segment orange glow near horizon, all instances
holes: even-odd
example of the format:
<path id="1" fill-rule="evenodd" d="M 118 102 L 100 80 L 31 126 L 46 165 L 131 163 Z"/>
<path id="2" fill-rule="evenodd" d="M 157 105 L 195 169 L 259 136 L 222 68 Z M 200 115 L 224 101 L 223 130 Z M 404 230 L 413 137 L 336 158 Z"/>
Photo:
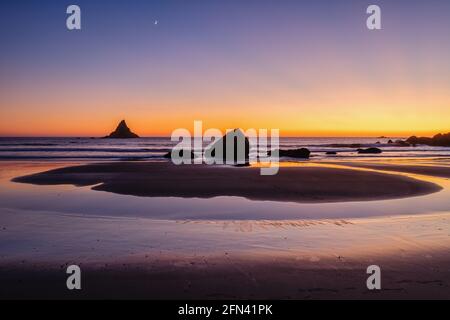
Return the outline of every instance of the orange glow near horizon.
<path id="1" fill-rule="evenodd" d="M 160 85 L 165 89 L 149 91 L 142 89 L 143 84 L 130 84 L 120 78 L 120 73 L 109 82 L 97 82 L 95 78 L 90 80 L 65 80 L 59 77 L 46 79 L 39 83 L 5 84 L 5 89 L 0 98 L 0 136 L 87 136 L 99 137 L 109 134 L 121 120 L 125 119 L 132 130 L 140 136 L 170 136 L 173 130 L 180 128 L 193 129 L 193 122 L 198 119 L 204 122 L 204 129 L 213 128 L 224 130 L 230 128 L 279 129 L 281 136 L 402 136 L 418 135 L 429 136 L 437 133 L 450 131 L 450 94 L 444 82 L 419 86 L 396 70 L 394 76 L 387 75 L 380 83 L 373 84 L 370 80 L 366 80 L 346 69 L 341 69 L 330 63 L 328 70 L 333 74 L 327 76 L 318 74 L 311 70 L 305 69 L 301 72 L 291 67 L 284 76 L 289 82 L 265 76 L 261 79 L 240 72 L 233 74 L 221 69 L 221 78 L 214 81 L 208 77 L 201 79 L 175 75 L 168 80 L 169 84 Z M 309 80 L 300 91 L 296 84 L 306 74 Z M 167 93 L 166 85 L 178 89 Z M 221 83 L 231 83 L 225 88 Z"/>
<path id="2" fill-rule="evenodd" d="M 242 93 L 240 97 L 221 97 L 217 94 L 206 98 L 198 104 L 194 95 L 181 102 L 161 99 L 153 104 L 147 104 L 143 98 L 117 97 L 111 96 L 105 99 L 90 94 L 78 97 L 69 102 L 65 101 L 63 93 L 50 97 L 45 95 L 32 99 L 13 99 L 0 104 L 0 136 L 39 136 L 102 137 L 114 130 L 120 120 L 125 119 L 131 130 L 141 136 L 170 136 L 174 129 L 185 128 L 192 132 L 194 120 L 203 120 L 203 129 L 217 128 L 223 131 L 233 128 L 280 129 L 280 136 L 308 136 L 312 137 L 355 136 L 369 137 L 382 136 L 402 137 L 413 135 L 429 136 L 450 131 L 448 124 L 450 117 L 450 99 L 442 92 L 430 92 L 418 98 L 400 90 L 389 98 L 361 88 L 353 90 L 346 90 L 330 92 L 326 95 L 318 97 L 313 94 L 299 95 L 284 92 L 281 96 L 276 94 L 259 98 L 251 97 Z M 208 101 L 221 101 L 219 104 Z M 5 105 L 15 106 L 10 108 Z"/>
<path id="3" fill-rule="evenodd" d="M 182 116 L 169 120 L 162 117 L 151 116 L 147 117 L 125 117 L 105 118 L 101 119 L 86 117 L 79 118 L 75 121 L 69 121 L 58 116 L 52 116 L 51 120 L 35 119 L 9 121 L 13 124 L 14 130 L 6 131 L 4 125 L 0 126 L 0 136 L 9 137 L 102 137 L 112 132 L 121 120 L 125 119 L 131 130 L 142 137 L 169 137 L 174 129 L 185 128 L 193 134 L 194 130 L 194 121 L 202 119 L 200 117 Z M 410 130 L 408 125 L 398 126 L 398 130 L 393 130 L 388 126 L 379 126 L 373 129 L 365 122 L 347 129 L 345 126 L 329 129 L 325 126 L 320 126 L 320 118 L 315 123 L 307 119 L 296 121 L 290 120 L 282 123 L 281 119 L 272 121 L 262 118 L 246 121 L 242 119 L 235 119 L 230 117 L 228 120 L 211 118 L 203 123 L 203 131 L 212 128 L 217 128 L 223 132 L 229 129 L 237 128 L 248 129 L 279 129 L 281 137 L 376 137 L 380 136 L 393 137 L 407 137 L 412 135 L 423 136 L 432 136 L 438 133 L 450 132 L 450 128 L 442 126 L 437 129 L 428 129 L 424 126 L 411 126 L 417 129 Z"/>

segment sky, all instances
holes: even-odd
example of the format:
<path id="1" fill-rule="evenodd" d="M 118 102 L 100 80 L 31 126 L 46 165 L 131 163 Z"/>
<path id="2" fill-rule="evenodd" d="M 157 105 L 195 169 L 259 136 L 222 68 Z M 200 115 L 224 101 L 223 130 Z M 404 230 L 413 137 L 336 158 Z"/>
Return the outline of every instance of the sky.
<path id="1" fill-rule="evenodd" d="M 8 0 L 0 3 L 0 136 L 102 136 L 112 131 L 120 120 L 125 119 L 133 131 L 143 136 L 169 136 L 175 128 L 193 129 L 193 120 L 202 120 L 204 128 L 279 129 L 282 136 L 328 136 L 429 135 L 450 130 L 450 0 L 391 0 L 387 1 L 373 0 L 220 0 L 87 0 L 54 1 Z M 75 3 L 81 7 L 82 30 L 70 31 L 66 29 L 66 7 Z M 382 30 L 368 30 L 366 26 L 366 7 L 375 3 L 381 7 Z"/>

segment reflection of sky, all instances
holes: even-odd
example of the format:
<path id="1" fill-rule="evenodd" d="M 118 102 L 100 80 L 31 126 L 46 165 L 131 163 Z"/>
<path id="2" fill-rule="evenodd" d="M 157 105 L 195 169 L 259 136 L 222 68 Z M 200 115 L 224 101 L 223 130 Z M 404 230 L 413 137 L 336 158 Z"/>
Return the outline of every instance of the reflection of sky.
<path id="1" fill-rule="evenodd" d="M 253 254 L 270 253 L 271 259 L 276 254 L 312 254 L 317 257 L 326 254 L 355 255 L 359 254 L 368 255 L 407 252 L 412 255 L 417 251 L 423 250 L 430 255 L 435 250 L 448 251 L 449 180 L 437 178 L 429 178 L 445 187 L 443 191 L 425 196 L 395 200 L 321 204 L 304 204 L 254 201 L 233 197 L 220 197 L 211 199 L 149 198 L 119 195 L 70 186 L 37 186 L 8 182 L 12 177 L 48 169 L 55 164 L 40 165 L 3 163 L 0 169 L 0 182 L 1 224 L 2 262 L 21 260 L 51 262 L 55 260 L 98 261 L 103 259 L 116 261 L 121 257 L 125 259 L 128 254 L 168 254 L 241 253 Z M 364 217 L 382 216 L 378 218 L 341 220 L 341 218 Z M 312 219 L 292 221 L 284 219 L 297 219 L 312 218 Z M 322 218 L 338 219 L 327 221 Z"/>
<path id="2" fill-rule="evenodd" d="M 0 40 L 2 44 L 0 55 L 0 116 L 0 134 L 104 134 L 119 118 L 126 117 L 141 134 L 168 134 L 176 127 L 191 127 L 194 119 L 204 120 L 209 127 L 276 127 L 288 132 L 328 134 L 349 133 L 435 131 L 448 129 L 450 73 L 450 41 L 448 37 L 450 6 L 449 1 L 371 1 L 381 6 L 383 31 L 368 31 L 365 26 L 365 10 L 369 3 L 354 0 L 334 1 L 271 1 L 267 0 L 227 1 L 208 0 L 186 1 L 165 0 L 161 1 L 77 1 L 82 10 L 82 31 L 68 32 L 65 27 L 67 1 L 30 1 L 0 3 Z"/>
<path id="3" fill-rule="evenodd" d="M 2 168 L 0 184 L 5 191 L 0 194 L 0 202 L 4 208 L 71 214 L 80 214 L 90 216 L 137 217 L 167 220 L 182 220 L 186 219 L 203 220 L 247 220 L 326 219 L 357 218 L 364 217 L 424 214 L 436 212 L 450 212 L 449 194 L 450 190 L 450 183 L 447 179 L 441 178 L 420 176 L 420 179 L 433 182 L 445 188 L 444 190 L 424 196 L 412 197 L 401 199 L 373 201 L 329 203 L 301 203 L 266 201 L 254 201 L 238 197 L 218 197 L 209 199 L 164 197 L 139 197 L 115 194 L 107 192 L 90 190 L 91 187 L 55 186 L 40 186 L 8 182 L 12 178 L 36 172 L 41 172 L 51 168 L 55 164 L 48 164 L 48 168 L 36 166 L 32 169 L 28 165 L 23 167 L 11 165 Z"/>

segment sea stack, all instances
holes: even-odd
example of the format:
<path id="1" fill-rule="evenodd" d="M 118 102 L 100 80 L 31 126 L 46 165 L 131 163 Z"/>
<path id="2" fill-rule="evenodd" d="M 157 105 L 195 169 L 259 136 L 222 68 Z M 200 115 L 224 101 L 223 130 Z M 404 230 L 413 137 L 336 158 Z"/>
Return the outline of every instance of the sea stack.
<path id="1" fill-rule="evenodd" d="M 117 127 L 116 130 L 109 135 L 104 138 L 108 138 L 123 139 L 135 138 L 139 138 L 139 136 L 131 131 L 128 127 L 125 121 L 126 120 L 122 120 Z"/>
<path id="2" fill-rule="evenodd" d="M 216 160 L 223 161 L 227 163 L 242 164 L 247 165 L 249 160 L 250 144 L 248 139 L 244 133 L 241 129 L 235 129 L 230 131 L 220 139 L 213 143 L 209 148 L 205 150 L 205 157 L 210 158 L 216 158 Z M 230 158 L 227 158 L 227 148 L 231 148 L 232 150 L 228 149 Z"/>

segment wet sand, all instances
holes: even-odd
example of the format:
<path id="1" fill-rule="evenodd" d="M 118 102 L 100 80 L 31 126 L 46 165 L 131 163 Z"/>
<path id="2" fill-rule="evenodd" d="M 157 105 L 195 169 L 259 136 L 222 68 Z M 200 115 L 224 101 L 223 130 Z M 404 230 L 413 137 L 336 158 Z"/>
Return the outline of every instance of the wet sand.
<path id="1" fill-rule="evenodd" d="M 450 299 L 450 280 L 448 268 L 441 268 L 450 264 L 450 258 L 448 254 L 439 259 L 425 261 L 418 259 L 400 262 L 393 260 L 379 260 L 375 262 L 382 267 L 382 290 L 367 290 L 366 283 L 367 275 L 366 268 L 373 263 L 369 260 L 348 261 L 337 258 L 321 261 L 315 261 L 288 259 L 254 259 L 235 257 L 213 257 L 209 258 L 184 257 L 177 260 L 149 262 L 128 261 L 122 264 L 107 264 L 100 266 L 81 265 L 82 273 L 82 291 L 70 291 L 65 288 L 66 275 L 65 270 L 66 266 L 15 267 L 0 266 L 0 279 L 2 283 L 0 298 L 5 299 L 150 299 L 158 300 L 169 299 L 306 299 Z"/>
<path id="2" fill-rule="evenodd" d="M 166 220 L 128 216 L 108 216 L 108 204 L 99 201 L 98 206 L 106 216 L 64 212 L 45 205 L 41 207 L 1 207 L 0 214 L 0 299 L 61 299 L 265 299 L 450 299 L 450 211 L 438 205 L 439 211 L 415 215 L 328 219 L 264 220 Z M 6 170 L 0 170 L 0 181 L 19 194 L 25 190 L 46 201 L 42 194 L 60 192 L 77 197 L 79 187 L 59 186 L 51 187 L 38 184 L 69 184 L 110 188 L 120 181 L 126 181 L 125 185 L 138 182 L 140 190 L 151 185 L 150 172 L 158 177 L 158 183 L 176 178 L 171 173 L 183 167 L 169 168 L 164 164 L 132 163 L 74 165 L 41 173 L 53 165 L 31 166 L 21 170 L 17 164 L 2 165 Z M 411 177 L 400 175 L 313 165 L 296 168 L 282 168 L 281 173 L 286 172 L 280 181 L 286 182 L 323 179 L 329 179 L 333 188 L 327 189 L 337 201 L 351 200 L 350 196 L 367 196 L 364 192 L 352 194 L 350 186 L 364 188 L 363 183 L 374 180 L 384 182 L 384 189 L 408 186 L 408 192 L 395 193 L 401 200 L 385 200 L 373 203 L 382 207 L 384 203 L 401 201 L 411 206 L 447 197 L 448 183 L 444 178 Z M 66 267 L 73 263 L 82 268 L 82 291 L 66 290 Z M 382 291 L 369 291 L 366 286 L 366 267 L 374 264 L 381 267 Z M 259 168 L 211 168 L 235 182 L 234 173 L 248 172 L 248 179 L 253 183 L 259 179 Z M 406 198 L 423 183 L 422 187 L 446 186 L 443 191 L 416 198 Z M 351 203 L 321 204 L 331 199 L 322 194 L 320 199 L 302 198 L 301 202 L 319 202 L 316 206 L 346 206 Z M 202 178 L 194 168 L 188 168 L 185 178 L 215 181 L 210 175 Z M 35 184 L 5 182 L 18 175 L 25 175 L 24 180 L 33 179 Z M 106 190 L 113 197 L 126 197 L 132 205 L 134 200 L 151 199 L 116 195 L 117 190 Z M 263 202 L 272 207 L 275 217 L 282 202 Z M 247 197 L 266 197 L 267 190 Z M 223 189 L 215 190 L 206 197 L 222 194 Z M 393 191 L 389 190 L 380 197 L 393 197 Z M 363 212 L 367 203 L 361 202 L 359 207 Z M 410 212 L 400 207 L 399 215 Z M 99 199 L 95 191 L 84 190 Z M 338 181 L 345 192 L 339 194 Z M 197 196 L 179 191 L 186 197 Z M 91 210 L 81 202 L 82 209 Z M 382 187 L 375 182 L 377 192 Z"/>
<path id="3" fill-rule="evenodd" d="M 70 184 L 78 186 L 96 185 L 92 189 L 127 195 L 158 197 L 208 198 L 222 196 L 238 196 L 253 200 L 290 201 L 295 202 L 332 202 L 374 200 L 399 198 L 423 195 L 439 191 L 441 187 L 432 183 L 398 175 L 338 168 L 316 167 L 282 167 L 276 176 L 261 176 L 259 168 L 214 167 L 203 165 L 188 165 L 176 166 L 170 163 L 152 163 L 124 162 L 118 163 L 91 164 L 57 169 L 22 177 L 14 178 L 14 182 L 48 185 Z"/>
<path id="4" fill-rule="evenodd" d="M 31 299 L 79 299 L 261 299 L 450 299 L 450 247 L 448 230 L 449 214 L 374 219 L 254 222 L 199 222 L 193 223 L 157 222 L 146 219 L 135 221 L 115 221 L 60 217 L 50 222 L 38 213 L 38 222 L 50 229 L 57 227 L 60 234 L 58 243 L 41 245 L 35 234 L 33 254 L 3 256 L 0 265 L 0 299 L 26 298 Z M 68 291 L 65 286 L 67 265 L 78 264 L 82 271 L 82 291 Z M 371 291 L 366 288 L 367 266 L 376 264 L 381 267 L 382 291 Z M 198 245 L 173 245 L 174 238 L 184 241 L 198 240 Z M 170 242 L 171 246 L 159 245 L 157 241 Z M 22 237 L 22 241 L 31 241 L 33 236 Z M 249 238 L 258 238 L 253 245 Z M 277 243 L 273 238 L 283 238 Z M 228 235 L 221 239 L 220 233 Z"/>

